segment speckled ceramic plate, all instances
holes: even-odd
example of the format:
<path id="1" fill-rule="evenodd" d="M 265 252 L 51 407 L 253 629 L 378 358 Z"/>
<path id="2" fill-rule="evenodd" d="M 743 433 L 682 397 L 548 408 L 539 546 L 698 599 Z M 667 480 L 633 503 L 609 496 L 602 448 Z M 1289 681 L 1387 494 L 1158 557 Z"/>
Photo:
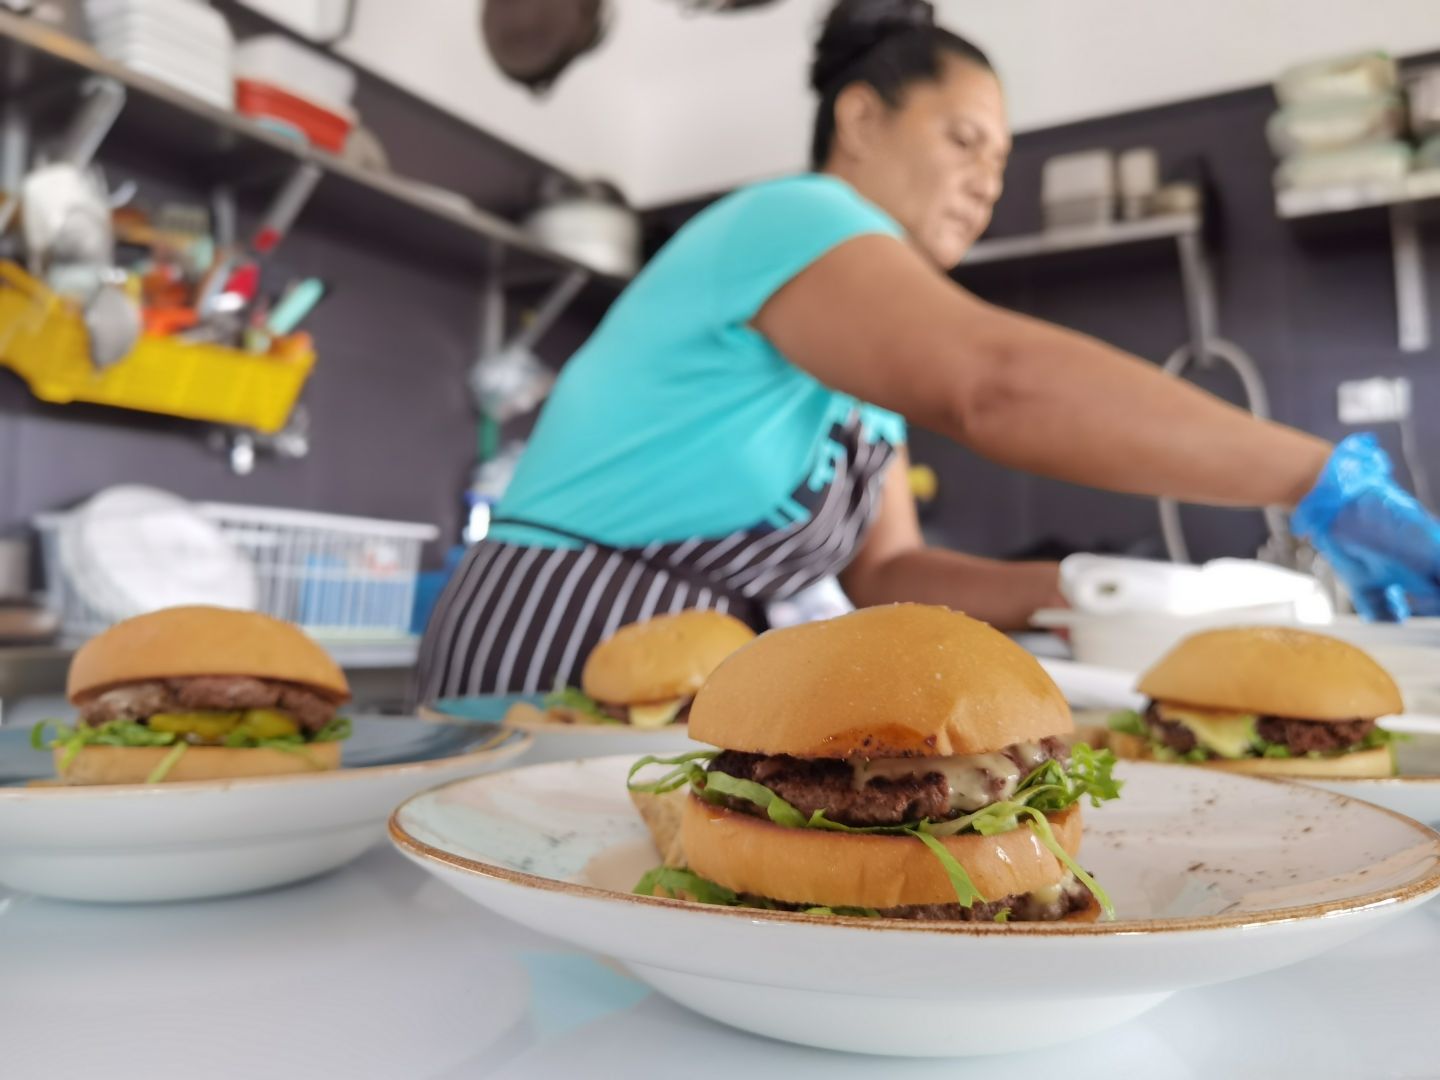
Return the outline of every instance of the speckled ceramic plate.
<path id="1" fill-rule="evenodd" d="M 706 747 L 690 739 L 686 724 L 673 724 L 657 729 L 643 729 L 621 724 L 578 724 L 520 715 L 512 707 L 518 703 L 539 708 L 541 699 L 533 696 L 503 696 L 498 695 L 442 699 L 420 709 L 421 715 L 428 719 L 453 722 L 500 722 L 515 730 L 525 731 L 534 738 L 525 758 L 526 765 L 622 753 L 639 755 L 648 754 L 672 755 Z"/>
<path id="2" fill-rule="evenodd" d="M 1436 827 L 1440 827 L 1440 735 L 1417 734 L 1395 744 L 1399 775 L 1394 778 L 1309 781 L 1316 786 L 1364 800 L 1408 816 Z"/>
<path id="3" fill-rule="evenodd" d="M 31 749 L 27 730 L 0 731 L 0 786 L 0 822 L 0 884 L 42 895 L 86 901 L 170 901 L 245 892 L 307 878 L 345 864 L 383 838 L 386 817 L 399 801 L 436 784 L 502 767 L 523 753 L 530 738 L 494 725 L 461 727 L 408 718 L 354 716 L 354 733 L 344 748 L 342 769 L 312 774 L 144 785 L 28 786 L 32 781 L 52 775 L 51 754 Z"/>
<path id="4" fill-rule="evenodd" d="M 1122 766 L 1124 798 L 1087 813 L 1083 863 L 1103 881 L 1117 905 L 1117 923 L 928 924 L 893 920 L 840 919 L 716 907 L 631 895 L 630 888 L 659 858 L 623 787 L 629 756 L 524 768 L 450 785 L 409 800 L 391 817 L 391 837 L 405 854 L 479 903 L 519 923 L 626 962 L 638 977 L 695 1011 L 757 1034 L 840 1050 L 923 1056 L 1011 1052 L 1079 1037 L 1125 1021 L 1185 988 L 1230 980 L 1288 965 L 1347 942 L 1440 892 L 1440 835 L 1404 817 L 1321 789 L 1200 770 L 1133 763 Z"/>

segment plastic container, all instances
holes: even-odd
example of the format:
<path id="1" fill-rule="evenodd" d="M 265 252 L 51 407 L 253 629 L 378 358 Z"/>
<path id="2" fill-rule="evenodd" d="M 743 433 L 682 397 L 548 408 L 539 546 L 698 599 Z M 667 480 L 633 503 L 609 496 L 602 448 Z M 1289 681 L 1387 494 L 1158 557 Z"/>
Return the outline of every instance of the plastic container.
<path id="1" fill-rule="evenodd" d="M 1377 143 L 1351 149 L 1293 156 L 1282 162 L 1275 172 L 1275 184 L 1278 189 L 1307 189 L 1362 184 L 1399 185 L 1412 168 L 1414 152 L 1408 144 L 1396 141 Z"/>
<path id="2" fill-rule="evenodd" d="M 1115 214 L 1116 192 L 1116 169 L 1114 154 L 1107 150 L 1094 150 L 1054 156 L 1046 160 L 1042 168 L 1042 189 L 1041 196 L 1044 224 L 1047 229 L 1104 225 L 1113 221 Z"/>
<path id="3" fill-rule="evenodd" d="M 1399 85 L 1398 70 L 1395 61 L 1384 53 L 1375 51 L 1328 58 L 1291 67 L 1282 72 L 1275 84 L 1276 97 L 1282 106 L 1293 106 L 1322 101 L 1391 94 L 1397 91 Z"/>
<path id="4" fill-rule="evenodd" d="M 282 35 L 270 34 L 246 39 L 235 47 L 235 77 L 281 88 L 320 107 L 337 111 L 347 111 L 352 105 L 357 79 L 355 71 L 344 64 L 305 47 Z"/>
<path id="5" fill-rule="evenodd" d="M 241 78 L 236 84 L 236 108 L 241 114 L 257 119 L 269 119 L 297 128 L 316 146 L 337 154 L 343 150 L 346 139 L 354 123 L 353 115 L 328 110 L 278 87 Z"/>
<path id="6" fill-rule="evenodd" d="M 257 610 L 298 623 L 315 637 L 352 641 L 384 641 L 409 639 L 422 546 L 438 537 L 440 531 L 433 525 L 272 508 L 202 502 L 193 508 L 253 562 L 257 580 Z M 40 538 L 48 606 L 59 615 L 62 633 L 69 637 L 89 637 L 111 625 L 104 615 L 88 605 L 69 578 L 59 552 L 59 539 L 67 516 L 66 512 L 39 516 L 33 521 Z"/>
<path id="7" fill-rule="evenodd" d="M 0 365 L 14 369 L 38 399 L 54 403 L 84 402 L 165 414 L 274 432 L 284 426 L 312 370 L 316 354 L 307 347 L 295 348 L 287 356 L 257 355 L 218 346 L 157 337 L 142 337 L 134 350 L 119 362 L 99 372 L 90 362 L 85 324 L 73 307 L 11 263 L 0 263 Z"/>
<path id="8" fill-rule="evenodd" d="M 1281 109 L 1271 116 L 1266 127 L 1267 138 L 1273 152 L 1281 157 L 1345 149 L 1368 143 L 1394 140 L 1403 135 L 1406 115 L 1399 95 L 1381 95 L 1362 98 L 1318 102 Z"/>

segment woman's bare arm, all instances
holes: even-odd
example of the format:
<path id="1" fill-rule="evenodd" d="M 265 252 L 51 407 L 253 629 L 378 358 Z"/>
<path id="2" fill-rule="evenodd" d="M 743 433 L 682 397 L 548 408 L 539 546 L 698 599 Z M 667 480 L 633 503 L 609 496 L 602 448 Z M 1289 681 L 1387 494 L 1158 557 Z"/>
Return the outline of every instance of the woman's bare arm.
<path id="1" fill-rule="evenodd" d="M 924 546 L 914 501 L 908 486 L 908 457 L 903 448 L 887 470 L 879 510 L 860 551 L 841 575 L 842 585 L 857 607 L 905 601 L 939 604 L 955 608 L 1005 630 L 1022 629 L 1037 608 L 1060 605 L 1057 564 L 1045 562 L 1002 562 Z"/>
<path id="2" fill-rule="evenodd" d="M 1161 372 L 1157 367 L 1084 335 L 990 305 L 951 282 L 899 239 L 871 234 L 850 240 L 823 256 L 780 289 L 757 314 L 753 324 L 792 362 L 834 388 L 902 414 L 913 422 L 953 438 L 996 462 L 1035 473 L 1115 491 L 1173 497 L 1192 502 L 1241 505 L 1294 504 L 1311 488 L 1329 453 L 1329 443 L 1291 428 L 1262 420 Z"/>

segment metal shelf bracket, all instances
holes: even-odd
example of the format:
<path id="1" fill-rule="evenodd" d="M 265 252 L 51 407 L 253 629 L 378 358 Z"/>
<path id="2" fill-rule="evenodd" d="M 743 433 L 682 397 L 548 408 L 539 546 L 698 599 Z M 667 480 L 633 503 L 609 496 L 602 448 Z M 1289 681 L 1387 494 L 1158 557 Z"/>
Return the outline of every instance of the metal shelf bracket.
<path id="1" fill-rule="evenodd" d="M 1423 352 L 1430 346 L 1430 328 L 1424 254 L 1419 234 L 1418 209 L 1414 202 L 1403 202 L 1390 205 L 1389 210 L 1399 348 L 1405 352 Z"/>

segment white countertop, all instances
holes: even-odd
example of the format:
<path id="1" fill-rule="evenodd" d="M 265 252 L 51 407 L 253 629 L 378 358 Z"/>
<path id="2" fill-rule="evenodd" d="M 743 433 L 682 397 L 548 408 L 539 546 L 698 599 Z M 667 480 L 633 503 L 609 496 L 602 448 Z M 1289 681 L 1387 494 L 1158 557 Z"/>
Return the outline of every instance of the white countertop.
<path id="1" fill-rule="evenodd" d="M 1440 1047 L 1433 1034 L 1440 945 L 1440 905 L 1433 903 L 1368 938 L 1291 969 L 1178 996 L 1130 1024 L 1087 1040 L 1005 1059 L 905 1060 L 850 1056 L 773 1042 L 722 1027 L 686 1011 L 597 960 L 493 917 L 384 847 L 347 868 L 309 883 L 240 898 L 174 905 L 90 906 L 0 894 L 0 1075 L 7 1080 L 195 1080 L 325 1078 L 352 1080 L 454 1080 L 477 1077 L 677 1078 L 701 1080 L 995 1078 L 1131 1079 L 1440 1077 Z M 1037 987 L 1036 1023 L 1044 1023 L 1043 988 Z"/>

